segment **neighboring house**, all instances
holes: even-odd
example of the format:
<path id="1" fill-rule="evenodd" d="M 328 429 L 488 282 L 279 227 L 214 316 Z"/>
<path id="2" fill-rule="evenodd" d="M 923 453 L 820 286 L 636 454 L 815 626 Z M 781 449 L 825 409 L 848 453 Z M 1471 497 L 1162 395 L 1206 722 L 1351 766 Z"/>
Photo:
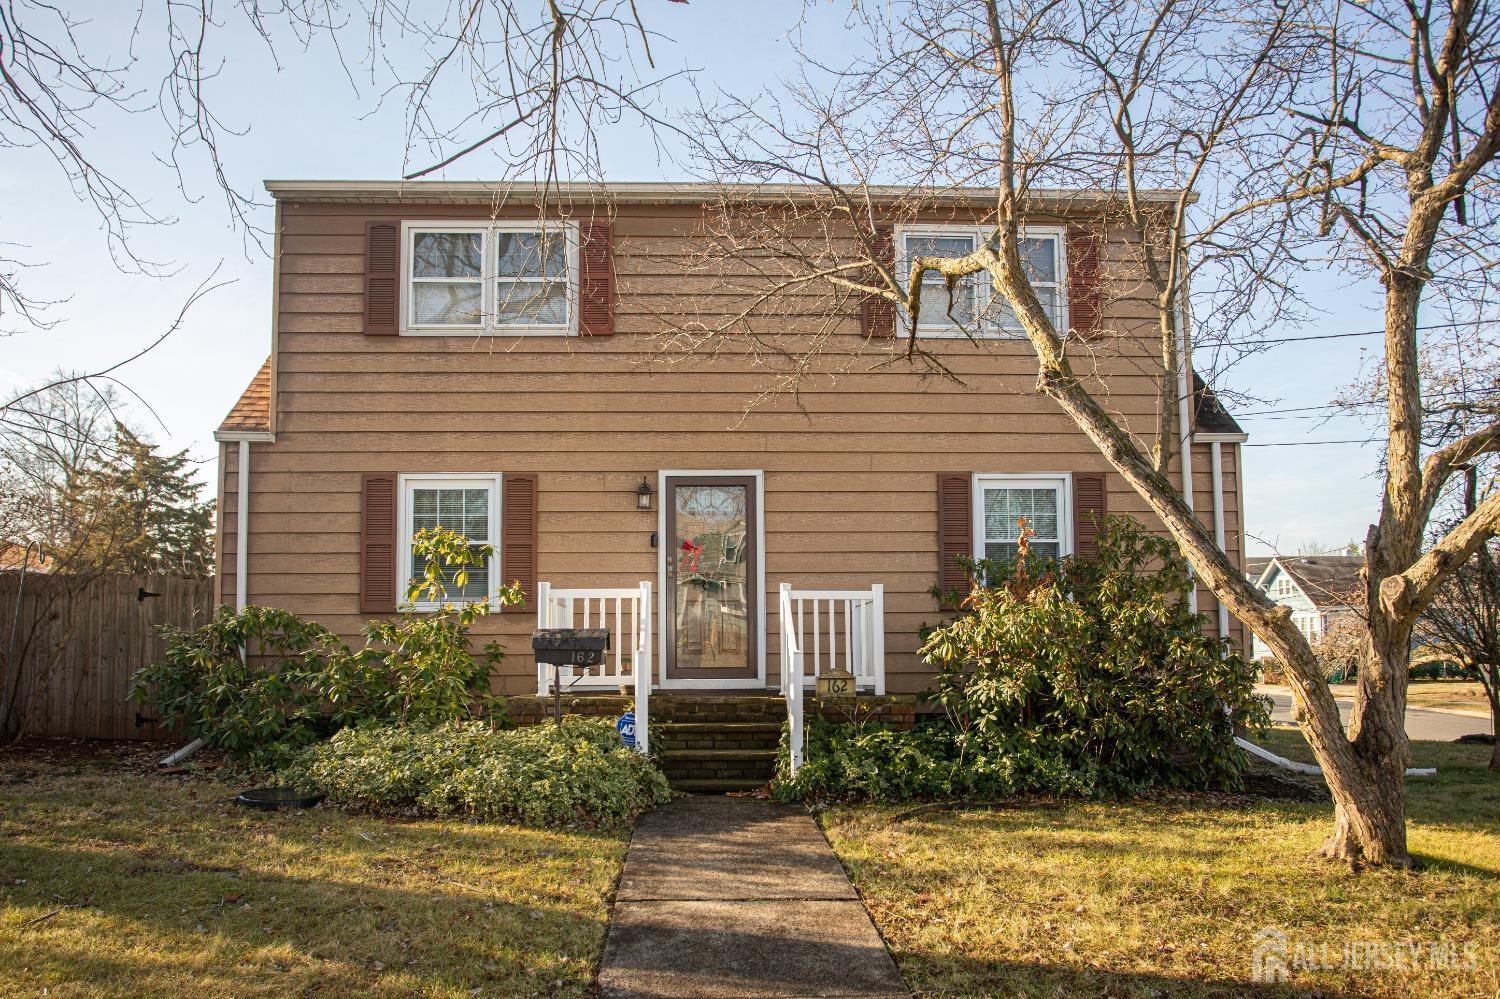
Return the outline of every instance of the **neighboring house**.
<path id="1" fill-rule="evenodd" d="M 1340 622 L 1359 621 L 1357 607 L 1361 585 L 1359 574 L 1365 563 L 1364 557 L 1356 555 L 1317 555 L 1313 556 L 1279 556 L 1263 560 L 1264 564 L 1254 582 L 1275 602 L 1292 609 L 1292 621 L 1309 642 L 1316 643 Z M 1252 652 L 1256 658 L 1270 657 L 1271 651 L 1255 637 Z"/>
<path id="2" fill-rule="evenodd" d="M 0 571 L 20 571 L 23 567 L 29 572 L 51 572 L 56 559 L 46 557 L 36 545 L 20 545 L 10 542 L 0 541 Z"/>
<path id="3" fill-rule="evenodd" d="M 1244 574 L 1247 580 L 1253 583 L 1257 583 L 1261 575 L 1273 559 L 1267 556 L 1255 556 L 1246 558 L 1243 565 Z"/>
<path id="4" fill-rule="evenodd" d="M 962 385 L 907 365 L 888 309 L 853 306 L 793 397 L 774 393 L 750 405 L 781 374 L 764 366 L 778 318 L 761 320 L 756 339 L 730 333 L 699 357 L 673 353 L 662 334 L 674 324 L 728 309 L 711 279 L 690 273 L 690 261 L 710 248 L 701 220 L 718 195 L 708 187 L 640 183 L 563 189 L 567 210 L 538 212 L 535 189 L 461 182 L 269 182 L 278 209 L 269 358 L 221 427 L 219 593 L 225 602 L 274 605 L 311 617 L 352 639 L 369 616 L 393 613 L 411 566 L 411 535 L 424 526 L 448 526 L 496 549 L 463 595 L 478 598 L 503 581 L 521 580 L 529 604 L 480 621 L 475 636 L 507 647 L 498 685 L 508 695 L 545 690 L 549 674 L 534 665 L 528 638 L 536 625 L 607 624 L 615 641 L 604 668 L 565 673 L 575 690 L 611 690 L 640 678 L 659 690 L 779 690 L 786 663 L 802 656 L 804 683 L 835 661 L 852 669 L 863 691 L 911 694 L 928 688 L 930 675 L 917 658 L 918 628 L 943 616 L 929 588 L 961 581 L 954 556 L 1013 554 L 1020 515 L 1035 529 L 1034 551 L 1087 555 L 1098 546 L 1093 514 L 1130 514 L 1152 524 L 1150 511 L 1055 403 L 1036 393 L 1033 350 L 1002 318 L 979 343 L 957 336 L 934 309 L 919 333 Z M 1073 193 L 1033 220 L 1027 234 L 1060 326 L 1079 328 L 1071 351 L 1107 385 L 1107 401 L 1147 443 L 1155 426 L 1156 384 L 1135 358 L 1154 349 L 1155 328 L 1121 299 L 1132 285 L 1115 253 L 1098 262 L 1099 197 Z M 1172 473 L 1237 562 L 1242 554 L 1239 428 L 1200 380 L 1187 418 L 1193 446 Z M 949 197 L 941 212 L 889 232 L 899 250 L 973 250 L 990 193 Z M 1243 632 L 1203 589 L 1194 597 L 1215 628 L 1238 642 Z M 762 191 L 771 211 L 804 195 L 784 187 Z"/>

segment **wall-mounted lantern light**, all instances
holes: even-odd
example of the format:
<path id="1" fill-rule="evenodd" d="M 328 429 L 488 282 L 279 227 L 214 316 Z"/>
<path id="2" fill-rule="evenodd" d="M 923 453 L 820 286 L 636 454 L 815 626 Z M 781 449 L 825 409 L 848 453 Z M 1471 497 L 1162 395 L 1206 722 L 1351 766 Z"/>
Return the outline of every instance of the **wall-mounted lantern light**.
<path id="1" fill-rule="evenodd" d="M 636 490 L 637 508 L 640 510 L 651 510 L 652 489 L 644 477 L 642 481 Z"/>

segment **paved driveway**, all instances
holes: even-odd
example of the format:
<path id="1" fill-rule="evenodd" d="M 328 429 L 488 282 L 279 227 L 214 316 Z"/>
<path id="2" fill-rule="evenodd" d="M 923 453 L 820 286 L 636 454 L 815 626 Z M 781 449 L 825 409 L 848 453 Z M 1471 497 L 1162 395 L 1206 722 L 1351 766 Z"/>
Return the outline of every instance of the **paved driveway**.
<path id="1" fill-rule="evenodd" d="M 1408 738 L 1416 740 L 1451 741 L 1463 735 L 1473 733 L 1493 734 L 1491 719 L 1486 715 L 1463 713 L 1451 710 L 1409 707 L 1406 716 Z M 1256 692 L 1273 697 L 1274 703 L 1273 720 L 1290 723 L 1292 719 L 1292 696 L 1289 688 L 1283 686 L 1259 685 Z M 1346 723 L 1353 704 L 1350 698 L 1337 698 L 1336 702 Z"/>

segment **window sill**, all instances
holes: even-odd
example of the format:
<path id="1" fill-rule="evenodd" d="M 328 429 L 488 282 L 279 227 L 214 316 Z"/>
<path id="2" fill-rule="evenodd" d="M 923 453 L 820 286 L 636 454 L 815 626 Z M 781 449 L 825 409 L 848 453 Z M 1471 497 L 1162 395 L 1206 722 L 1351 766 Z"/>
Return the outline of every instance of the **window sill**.
<path id="1" fill-rule="evenodd" d="M 1010 330 L 988 331 L 970 333 L 954 327 L 930 327 L 918 326 L 917 331 L 918 338 L 966 340 L 992 340 L 1017 341 L 1026 339 L 1026 334 L 1019 330 Z"/>
<path id="2" fill-rule="evenodd" d="M 508 326 L 503 328 L 491 327 L 452 327 L 432 328 L 428 327 L 400 329 L 399 336 L 460 336 L 464 337 L 511 336 L 574 336 L 577 332 L 569 327 L 547 326 Z"/>
<path id="3" fill-rule="evenodd" d="M 406 605 L 398 609 L 402 612 L 421 614 L 430 614 L 442 612 L 446 606 L 456 610 L 460 610 L 466 607 L 478 604 L 487 604 L 492 612 L 497 612 L 501 610 L 501 605 L 497 599 L 463 601 L 455 600 L 443 604 L 427 602 Z"/>

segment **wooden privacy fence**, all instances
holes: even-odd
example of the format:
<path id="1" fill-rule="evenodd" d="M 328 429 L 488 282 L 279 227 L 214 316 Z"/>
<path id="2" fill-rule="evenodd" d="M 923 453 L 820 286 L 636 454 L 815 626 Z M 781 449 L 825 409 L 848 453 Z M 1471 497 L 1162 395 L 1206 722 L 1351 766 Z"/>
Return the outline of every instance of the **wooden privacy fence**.
<path id="1" fill-rule="evenodd" d="M 213 580 L 143 575 L 106 575 L 88 578 L 61 574 L 27 573 L 22 591 L 19 571 L 0 572 L 0 656 L 6 657 L 4 675 L 17 692 L 8 735 L 43 736 L 118 739 L 158 739 L 171 735 L 151 717 L 152 709 L 138 705 L 128 695 L 131 676 L 137 669 L 158 659 L 165 647 L 156 630 L 162 623 L 185 627 L 205 622 L 213 612 Z M 15 654 L 21 668 L 18 678 L 10 661 L 13 625 Z"/>

